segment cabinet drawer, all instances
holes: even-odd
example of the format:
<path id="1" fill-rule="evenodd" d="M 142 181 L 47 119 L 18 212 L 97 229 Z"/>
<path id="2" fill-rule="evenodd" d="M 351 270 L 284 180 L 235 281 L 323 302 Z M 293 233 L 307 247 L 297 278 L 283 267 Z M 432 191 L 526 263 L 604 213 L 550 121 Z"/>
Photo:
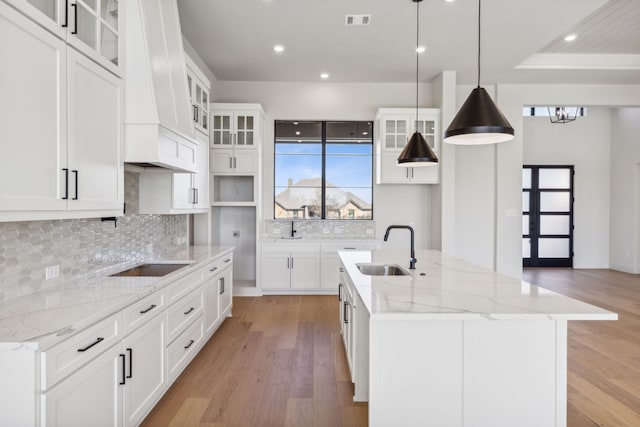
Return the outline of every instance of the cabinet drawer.
<path id="1" fill-rule="evenodd" d="M 204 278 L 204 268 L 201 268 L 189 274 L 168 286 L 167 290 L 168 294 L 168 303 L 172 304 L 186 295 L 198 286 Z"/>
<path id="2" fill-rule="evenodd" d="M 220 258 L 219 259 L 220 270 L 224 269 L 233 263 L 233 253 L 231 252 L 227 254 L 226 254 Z"/>
<path id="3" fill-rule="evenodd" d="M 171 306 L 168 311 L 168 342 L 170 343 L 183 332 L 190 323 L 203 312 L 204 300 L 203 289 L 202 286 Z"/>
<path id="4" fill-rule="evenodd" d="M 82 331 L 65 341 L 41 353 L 41 389 L 46 390 L 90 361 L 121 340 L 123 336 L 122 319 L 122 313 L 120 312 Z"/>
<path id="5" fill-rule="evenodd" d="M 334 254 L 338 251 L 355 251 L 374 250 L 379 249 L 380 243 L 376 241 L 347 241 L 343 242 L 322 243 L 322 253 L 330 253 Z"/>
<path id="6" fill-rule="evenodd" d="M 203 268 L 204 270 L 204 275 L 207 281 L 211 278 L 217 275 L 222 269 L 222 260 L 219 258 L 209 263 Z"/>
<path id="7" fill-rule="evenodd" d="M 128 307 L 124 311 L 124 335 L 128 334 L 156 316 L 164 310 L 167 304 L 166 299 L 166 295 L 164 291 L 159 291 L 143 299 Z"/>
<path id="8" fill-rule="evenodd" d="M 172 382 L 180 373 L 189 362 L 197 353 L 204 336 L 204 326 L 202 317 L 200 317 L 175 340 L 167 349 L 167 357 L 169 382 Z"/>

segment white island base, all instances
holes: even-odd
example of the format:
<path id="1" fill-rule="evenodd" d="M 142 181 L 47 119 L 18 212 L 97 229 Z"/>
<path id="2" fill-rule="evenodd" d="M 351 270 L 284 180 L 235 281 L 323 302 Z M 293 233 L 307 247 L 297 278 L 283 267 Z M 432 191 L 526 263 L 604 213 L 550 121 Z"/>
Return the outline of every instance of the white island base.
<path id="1" fill-rule="evenodd" d="M 566 426 L 566 352 L 567 322 L 563 320 L 428 320 L 370 319 L 370 360 L 369 387 L 370 426 L 436 426 L 521 427 Z"/>
<path id="2" fill-rule="evenodd" d="M 339 252 L 342 268 L 339 296 L 343 338 L 355 391 L 354 401 L 369 401 L 369 425 L 373 427 L 403 426 L 466 427 L 565 427 L 567 415 L 567 328 L 569 320 L 616 320 L 616 314 L 516 279 L 511 278 L 435 251 L 418 251 L 416 269 L 403 276 L 371 276 L 361 273 L 357 267 L 359 263 L 396 264 L 406 268 L 408 254 L 383 251 Z"/>

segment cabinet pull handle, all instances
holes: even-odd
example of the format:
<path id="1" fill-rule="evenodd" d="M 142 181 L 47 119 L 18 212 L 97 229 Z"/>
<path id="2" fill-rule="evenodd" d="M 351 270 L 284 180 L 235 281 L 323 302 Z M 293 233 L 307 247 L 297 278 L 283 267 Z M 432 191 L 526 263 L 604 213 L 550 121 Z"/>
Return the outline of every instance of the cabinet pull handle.
<path id="1" fill-rule="evenodd" d="M 184 311 L 184 315 L 187 315 L 194 311 L 195 309 L 196 308 L 192 307 L 190 309 L 185 312 Z"/>
<path id="2" fill-rule="evenodd" d="M 66 168 L 61 169 L 65 172 L 65 193 L 64 197 L 61 198 L 65 200 L 69 199 L 68 198 L 69 192 L 69 170 L 70 169 Z"/>
<path id="3" fill-rule="evenodd" d="M 227 263 L 231 261 L 231 258 L 224 260 L 224 263 Z"/>
<path id="4" fill-rule="evenodd" d="M 213 272 L 217 270 L 218 268 L 219 267 L 214 267 L 208 271 Z"/>
<path id="5" fill-rule="evenodd" d="M 77 4 L 75 3 L 71 5 L 74 9 L 74 30 L 70 33 L 74 35 L 78 34 L 78 21 Z"/>
<path id="6" fill-rule="evenodd" d="M 290 269 L 290 259 L 288 256 L 287 261 L 287 269 Z"/>
<path id="7" fill-rule="evenodd" d="M 197 114 L 198 107 L 194 104 L 193 105 L 193 120 L 197 122 L 198 121 Z"/>
<path id="8" fill-rule="evenodd" d="M 122 364 L 122 379 L 119 383 L 120 385 L 124 385 L 126 383 L 125 364 L 125 354 L 120 354 L 119 357 L 121 358 Z"/>
<path id="9" fill-rule="evenodd" d="M 339 301 L 342 301 L 341 292 L 342 285 L 343 284 L 339 283 L 338 294 Z"/>
<path id="10" fill-rule="evenodd" d="M 224 277 L 220 278 L 221 289 L 220 294 L 221 296 L 225 291 L 225 284 Z"/>
<path id="11" fill-rule="evenodd" d="M 344 268 L 342 267 L 340 267 L 339 270 L 341 273 L 344 272 Z"/>
<path id="12" fill-rule="evenodd" d="M 74 173 L 75 179 L 75 197 L 71 200 L 78 200 L 78 170 L 72 170 L 72 173 Z"/>
<path id="13" fill-rule="evenodd" d="M 103 341 L 105 339 L 102 337 L 98 337 L 94 342 L 83 348 L 77 349 L 77 352 L 84 352 Z"/>
<path id="14" fill-rule="evenodd" d="M 140 314 L 145 314 L 155 308 L 156 308 L 156 305 L 154 304 L 153 303 L 150 307 L 144 310 L 140 311 Z"/>
<path id="15" fill-rule="evenodd" d="M 237 160 L 235 156 L 233 158 L 233 164 L 235 166 L 233 166 L 235 170 L 237 167 L 237 163 L 236 159 Z"/>
<path id="16" fill-rule="evenodd" d="M 69 5 L 68 0 L 66 0 L 65 3 L 64 22 L 61 26 L 64 28 L 68 27 L 68 9 Z"/>
<path id="17" fill-rule="evenodd" d="M 233 169 L 233 158 L 231 157 L 229 157 L 229 168 L 232 169 Z"/>
<path id="18" fill-rule="evenodd" d="M 413 180 L 414 176 L 414 168 L 411 168 L 411 177 Z"/>
<path id="19" fill-rule="evenodd" d="M 184 349 L 188 349 L 192 346 L 195 341 L 192 339 L 187 346 L 184 347 Z"/>
<path id="20" fill-rule="evenodd" d="M 291 269 L 295 268 L 294 267 L 294 259 L 295 258 L 291 257 Z"/>
<path id="21" fill-rule="evenodd" d="M 132 348 L 128 348 L 126 349 L 129 354 L 129 375 L 126 376 L 126 378 L 132 378 L 132 365 L 133 353 Z"/>
<path id="22" fill-rule="evenodd" d="M 195 190 L 195 204 L 198 204 L 199 202 L 199 192 L 197 187 Z"/>
<path id="23" fill-rule="evenodd" d="M 349 323 L 348 319 L 348 315 L 347 308 L 348 302 L 346 301 L 344 301 L 343 308 L 343 315 L 344 323 L 347 324 Z"/>
<path id="24" fill-rule="evenodd" d="M 355 247 L 345 247 L 342 249 L 347 250 L 354 250 L 357 248 Z M 342 272 L 342 269 L 341 270 Z"/>

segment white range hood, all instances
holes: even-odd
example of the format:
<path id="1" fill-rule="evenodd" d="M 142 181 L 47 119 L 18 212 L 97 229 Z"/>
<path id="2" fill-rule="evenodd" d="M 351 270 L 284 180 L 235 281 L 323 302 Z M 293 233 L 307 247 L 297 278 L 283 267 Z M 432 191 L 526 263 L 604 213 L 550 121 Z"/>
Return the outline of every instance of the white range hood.
<path id="1" fill-rule="evenodd" d="M 124 57 L 125 81 L 125 162 L 146 166 L 154 166 L 196 173 L 196 141 L 194 135 L 186 76 L 185 58 L 177 4 L 177 0 L 128 0 L 120 3 L 124 13 L 122 17 L 126 38 Z"/>

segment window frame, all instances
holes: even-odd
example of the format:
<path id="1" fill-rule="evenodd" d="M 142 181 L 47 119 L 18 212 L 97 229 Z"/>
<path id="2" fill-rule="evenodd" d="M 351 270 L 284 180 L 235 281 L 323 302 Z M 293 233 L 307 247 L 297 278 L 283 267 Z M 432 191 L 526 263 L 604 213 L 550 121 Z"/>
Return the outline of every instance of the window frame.
<path id="1" fill-rule="evenodd" d="M 374 221 L 374 215 L 375 155 L 375 150 L 374 129 L 373 120 L 274 120 L 274 141 L 273 164 L 273 200 L 272 215 L 274 220 L 279 221 L 303 220 L 316 221 L 343 221 Z M 277 125 L 280 121 L 281 123 L 304 122 L 309 123 L 313 122 L 321 124 L 321 202 L 320 206 L 321 214 L 320 218 L 316 219 L 310 218 L 276 218 L 276 163 Z M 370 124 L 371 164 L 371 218 L 365 219 L 352 219 L 347 217 L 333 218 L 326 218 L 326 146 L 333 143 L 327 143 L 327 133 L 326 129 L 327 123 L 333 123 L 336 122 L 341 122 L 360 123 L 365 122 Z"/>

